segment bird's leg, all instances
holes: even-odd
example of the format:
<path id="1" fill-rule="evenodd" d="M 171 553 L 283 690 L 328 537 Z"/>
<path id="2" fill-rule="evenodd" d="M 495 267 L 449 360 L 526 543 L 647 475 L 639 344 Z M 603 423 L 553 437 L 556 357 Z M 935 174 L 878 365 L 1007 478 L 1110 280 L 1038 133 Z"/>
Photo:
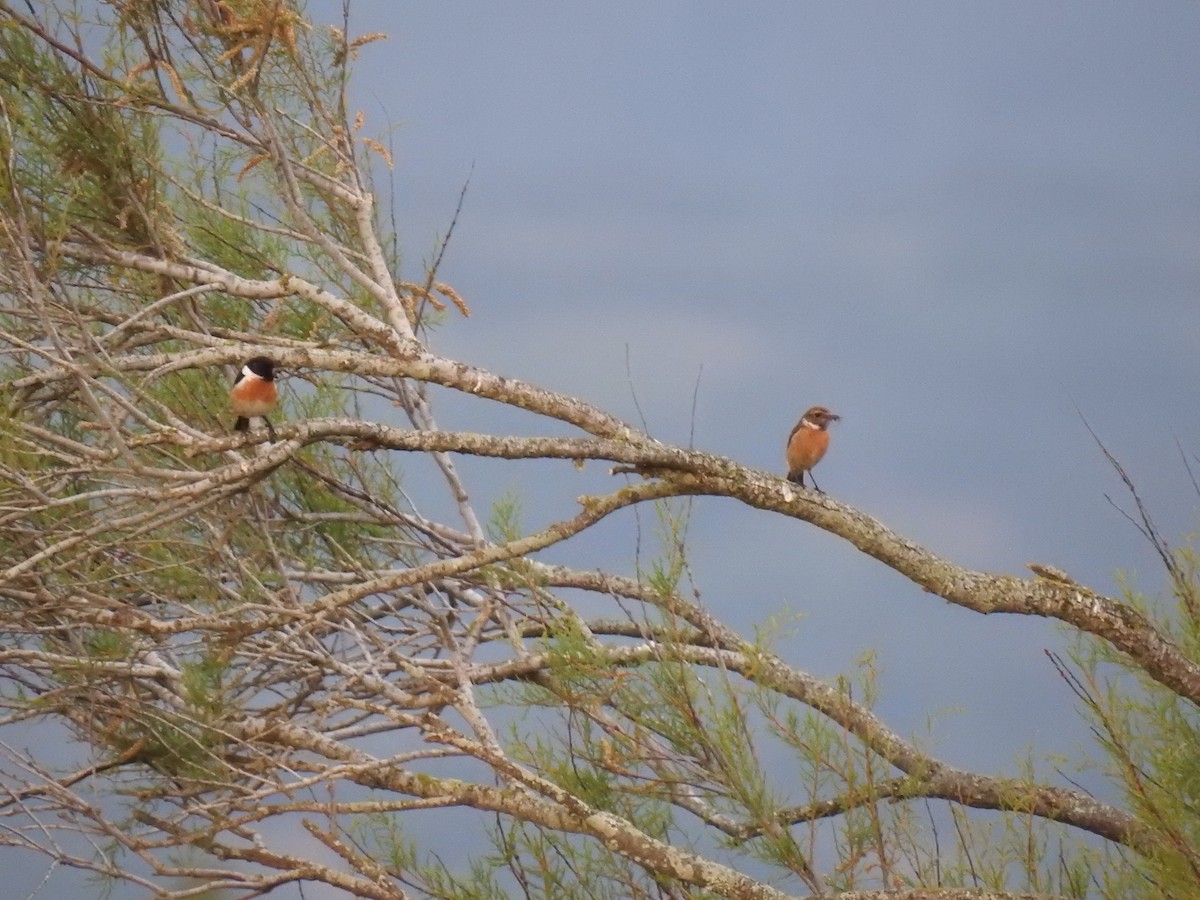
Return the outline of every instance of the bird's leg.
<path id="1" fill-rule="evenodd" d="M 276 441 L 276 435 L 272 425 L 268 418 L 264 416 L 263 420 L 266 425 L 270 438 L 272 442 Z"/>
<path id="2" fill-rule="evenodd" d="M 812 481 L 813 488 L 817 493 L 824 494 L 823 490 L 820 489 L 815 479 L 810 470 L 808 474 Z M 801 483 L 803 487 L 803 478 Z"/>

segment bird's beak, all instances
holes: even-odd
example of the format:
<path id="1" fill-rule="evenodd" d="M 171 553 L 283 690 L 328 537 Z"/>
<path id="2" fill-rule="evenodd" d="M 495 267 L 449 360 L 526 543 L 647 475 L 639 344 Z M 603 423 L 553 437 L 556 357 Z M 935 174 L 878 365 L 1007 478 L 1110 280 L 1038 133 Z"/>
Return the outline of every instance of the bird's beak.
<path id="1" fill-rule="evenodd" d="M 830 414 L 828 418 L 832 421 L 840 421 L 842 417 L 836 414 Z"/>

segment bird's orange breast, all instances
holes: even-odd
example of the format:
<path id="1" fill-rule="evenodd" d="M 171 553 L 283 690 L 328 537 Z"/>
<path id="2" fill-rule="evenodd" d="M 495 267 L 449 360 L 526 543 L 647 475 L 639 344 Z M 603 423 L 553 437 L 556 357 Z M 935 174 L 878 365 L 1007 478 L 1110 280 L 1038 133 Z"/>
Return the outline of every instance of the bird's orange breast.
<path id="1" fill-rule="evenodd" d="M 800 426 L 793 431 L 787 446 L 787 459 L 789 471 L 794 473 L 810 470 L 822 458 L 828 447 L 830 438 L 827 430 Z"/>
<path id="2" fill-rule="evenodd" d="M 278 394 L 274 383 L 258 378 L 244 378 L 235 385 L 230 394 L 230 407 L 235 414 L 241 416 L 264 416 L 273 410 L 278 398 Z"/>

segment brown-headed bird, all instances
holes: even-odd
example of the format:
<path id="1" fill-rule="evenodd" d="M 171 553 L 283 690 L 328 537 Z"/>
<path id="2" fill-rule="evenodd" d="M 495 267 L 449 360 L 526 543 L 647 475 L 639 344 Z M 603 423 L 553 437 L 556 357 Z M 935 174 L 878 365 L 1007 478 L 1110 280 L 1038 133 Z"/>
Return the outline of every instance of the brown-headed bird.
<path id="1" fill-rule="evenodd" d="M 786 450 L 789 481 L 805 486 L 804 475 L 809 471 L 815 491 L 823 493 L 811 475 L 811 470 L 824 455 L 828 447 L 830 439 L 828 426 L 841 418 L 823 406 L 815 406 L 806 411 L 789 435 Z"/>

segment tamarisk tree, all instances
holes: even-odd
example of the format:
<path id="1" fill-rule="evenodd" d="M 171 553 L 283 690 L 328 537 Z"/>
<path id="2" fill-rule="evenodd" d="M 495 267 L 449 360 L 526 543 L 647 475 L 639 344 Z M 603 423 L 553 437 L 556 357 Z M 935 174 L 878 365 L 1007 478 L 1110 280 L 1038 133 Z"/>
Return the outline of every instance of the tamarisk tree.
<path id="1" fill-rule="evenodd" d="M 0 2 L 0 327 L 5 383 L 0 433 L 0 836 L 5 871 L 43 869 L 49 885 L 79 869 L 124 895 L 337 896 L 866 897 L 1195 896 L 1200 889 L 1196 806 L 1197 596 L 1191 560 L 1154 535 L 1179 599 L 1179 613 L 1158 622 L 1133 598 L 1104 597 L 1049 567 L 1022 578 L 968 570 L 916 545 L 855 508 L 731 460 L 663 443 L 589 403 L 432 352 L 428 327 L 470 327 L 467 303 L 430 268 L 407 281 L 371 176 L 393 165 L 388 150 L 347 101 L 354 59 L 380 37 L 314 25 L 292 0 L 131 0 L 73 4 Z M 686 548 L 678 526 L 688 498 L 703 494 L 829 532 L 938 597 L 971 611 L 1052 617 L 1078 637 L 1078 654 L 1056 662 L 1094 722 L 1118 788 L 1108 804 L 1071 785 L 960 770 L 934 756 L 872 712 L 870 678 L 825 682 L 716 618 L 686 588 Z M 558 519 L 526 529 L 511 502 L 481 511 L 455 461 L 466 455 L 543 468 L 600 465 L 613 474 L 605 491 L 557 498 Z M 655 562 L 619 570 L 548 562 L 604 520 L 632 530 L 637 507 L 653 508 L 663 527 Z M 231 432 L 226 393 L 234 373 L 252 356 L 268 356 L 288 377 L 274 434 Z M 449 391 L 526 412 L 522 434 L 441 430 L 433 401 Z M 448 858 L 447 842 L 475 848 L 466 864 Z"/>

